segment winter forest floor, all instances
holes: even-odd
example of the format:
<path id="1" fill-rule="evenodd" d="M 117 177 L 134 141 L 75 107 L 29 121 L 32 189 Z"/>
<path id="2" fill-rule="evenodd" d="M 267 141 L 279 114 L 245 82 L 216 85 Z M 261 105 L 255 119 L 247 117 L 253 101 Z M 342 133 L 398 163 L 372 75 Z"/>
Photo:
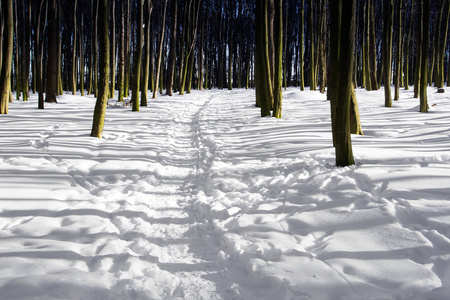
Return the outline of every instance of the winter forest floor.
<path id="1" fill-rule="evenodd" d="M 450 287 L 450 89 L 438 95 L 432 87 L 429 91 L 430 113 L 419 114 L 419 100 L 412 97 L 413 91 L 402 91 L 400 101 L 394 103 L 394 108 L 384 108 L 384 92 L 356 90 L 364 136 L 352 136 L 356 166 L 336 169 L 331 138 L 329 104 L 323 94 L 291 88 L 284 92 L 283 119 L 261 118 L 254 102 L 254 90 L 195 91 L 185 96 L 161 96 L 137 113 L 110 102 L 107 112 L 103 140 L 89 137 L 95 100 L 92 96 L 60 96 L 58 104 L 46 104 L 46 110 L 37 110 L 37 94 L 27 102 L 17 101 L 11 104 L 9 114 L 0 117 L 0 299 L 362 299 L 448 299 Z"/>

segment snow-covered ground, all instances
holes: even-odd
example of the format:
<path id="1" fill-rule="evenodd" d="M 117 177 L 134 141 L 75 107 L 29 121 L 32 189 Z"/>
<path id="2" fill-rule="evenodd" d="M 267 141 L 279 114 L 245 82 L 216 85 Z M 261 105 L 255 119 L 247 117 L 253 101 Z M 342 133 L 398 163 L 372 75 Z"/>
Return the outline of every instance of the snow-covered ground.
<path id="1" fill-rule="evenodd" d="M 89 137 L 95 100 L 91 97 L 61 95 L 58 104 L 46 104 L 46 110 L 37 110 L 36 94 L 28 102 L 12 102 L 9 115 L 0 116 L 0 299 L 350 299 L 448 299 L 450 291 L 450 90 L 438 95 L 432 87 L 429 91 L 430 113 L 420 114 L 418 100 L 412 98 L 412 91 L 402 91 L 400 101 L 394 103 L 394 108 L 384 108 L 384 91 L 367 92 L 359 89 L 357 94 L 364 136 L 353 136 L 356 167 L 335 168 L 330 128 L 329 102 L 318 92 L 301 92 L 292 88 L 284 92 L 283 119 L 260 118 L 252 90 L 196 91 L 184 96 L 160 96 L 139 112 L 112 104 L 108 107 L 103 140 Z"/>

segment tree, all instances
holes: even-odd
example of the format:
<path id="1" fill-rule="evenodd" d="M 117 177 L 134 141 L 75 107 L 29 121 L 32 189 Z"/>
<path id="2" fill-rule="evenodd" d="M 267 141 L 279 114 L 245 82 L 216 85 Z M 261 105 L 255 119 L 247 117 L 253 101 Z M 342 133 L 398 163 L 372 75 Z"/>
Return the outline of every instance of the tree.
<path id="1" fill-rule="evenodd" d="M 77 59 L 76 54 L 77 34 L 77 0 L 74 0 L 73 5 L 74 5 L 73 18 L 73 37 L 72 58 L 72 80 L 71 84 L 72 88 L 72 94 L 74 95 L 76 94 L 77 86 L 77 73 L 76 75 L 77 69 Z"/>
<path id="2" fill-rule="evenodd" d="M 445 6 L 442 7 L 442 15 L 443 17 L 441 22 L 442 32 L 442 37 L 440 40 L 440 47 L 438 56 L 437 61 L 437 66 L 436 87 L 439 88 L 444 88 L 444 63 L 446 44 L 448 37 L 447 38 L 448 32 L 448 28 L 450 13 L 450 0 L 445 0 Z"/>
<path id="3" fill-rule="evenodd" d="M 150 67 L 150 62 L 151 58 L 150 54 L 151 40 L 150 34 L 151 16 L 153 7 L 151 0 L 145 0 L 145 6 L 144 4 L 145 12 L 144 20 L 145 24 L 144 39 L 145 48 L 144 65 L 142 85 L 141 92 L 141 106 L 147 106 L 147 96 L 149 79 Z"/>
<path id="4" fill-rule="evenodd" d="M 1 5 L 2 15 L 2 19 L 4 19 L 4 32 L 3 36 L 4 40 L 0 49 L 2 53 L 2 61 L 0 71 L 0 114 L 8 114 L 9 103 L 11 90 L 11 71 L 13 48 L 13 4 L 12 0 L 2 0 Z"/>
<path id="5" fill-rule="evenodd" d="M 41 40 L 40 42 L 41 36 L 41 16 L 42 8 L 45 0 L 40 0 L 39 3 L 36 3 L 36 13 L 35 36 L 35 47 L 36 73 L 35 75 L 38 93 L 38 109 L 44 109 L 44 97 L 43 90 L 44 92 L 42 81 L 42 56 L 43 51 L 41 48 Z M 46 24 L 46 22 L 43 23 Z"/>
<path id="6" fill-rule="evenodd" d="M 155 88 L 153 92 L 153 99 L 156 99 L 156 95 L 157 93 L 160 75 L 161 64 L 163 52 L 162 54 L 165 30 L 165 19 L 167 3 L 167 0 L 164 0 L 164 5 L 162 15 L 161 33 L 160 36 L 158 50 L 156 74 Z"/>
<path id="7" fill-rule="evenodd" d="M 99 50 L 100 77 L 98 89 L 98 95 L 95 107 L 91 135 L 93 137 L 101 138 L 102 137 L 109 90 L 109 82 L 110 74 L 109 57 L 110 53 L 109 36 L 108 0 L 98 0 L 98 16 L 99 46 L 100 52 Z"/>
<path id="8" fill-rule="evenodd" d="M 353 86 L 354 42 L 355 36 L 354 32 L 355 28 L 355 0 L 330 0 L 331 27 L 330 38 L 330 81 L 332 81 L 331 100 L 332 122 L 333 140 L 335 148 L 337 166 L 346 166 L 354 164 L 354 160 L 352 152 L 352 148 L 350 130 L 350 107 L 352 94 L 354 90 Z"/>
<path id="9" fill-rule="evenodd" d="M 256 32 L 255 43 L 256 41 L 255 59 L 255 64 L 257 76 L 256 85 L 256 102 L 259 102 L 261 107 L 261 117 L 269 116 L 271 114 L 270 109 L 270 104 L 272 103 L 273 95 L 272 83 L 271 81 L 269 61 L 268 40 L 268 16 L 267 9 L 268 1 L 266 0 L 256 1 L 255 26 Z"/>
<path id="10" fill-rule="evenodd" d="M 174 77 L 175 71 L 176 57 L 177 27 L 178 4 L 178 0 L 174 0 L 173 6 L 172 17 L 172 28 L 170 44 L 170 48 L 168 65 L 166 85 L 166 94 L 172 97 L 173 91 L 173 87 Z"/>
<path id="11" fill-rule="evenodd" d="M 133 78 L 132 103 L 132 111 L 139 111 L 139 99 L 140 83 L 140 79 L 142 60 L 143 33 L 143 0 L 138 0 L 137 9 L 138 9 L 137 16 L 138 17 L 136 29 L 136 45 L 135 54 L 133 58 Z"/>
<path id="12" fill-rule="evenodd" d="M 58 93 L 58 86 L 57 82 L 58 70 L 58 46 L 59 26 L 57 13 L 58 9 L 58 0 L 49 0 L 48 7 L 48 56 L 47 67 L 46 90 L 46 97 L 45 102 L 56 103 L 57 101 L 56 96 Z"/>
<path id="13" fill-rule="evenodd" d="M 304 0 L 300 0 L 300 7 L 299 9 L 301 10 L 300 17 L 300 33 L 299 52 L 299 56 L 300 72 L 299 70 L 300 76 L 300 90 L 304 92 Z"/>
<path id="14" fill-rule="evenodd" d="M 385 107 L 392 107 L 391 82 L 391 76 L 392 54 L 392 41 L 393 19 L 393 0 L 384 0 L 384 13 L 383 36 L 383 72 L 385 96 Z"/>
<path id="15" fill-rule="evenodd" d="M 430 13 L 430 0 L 423 0 L 423 4 L 421 12 L 422 26 L 421 63 L 420 86 L 420 112 L 424 113 L 428 112 L 427 93 L 427 86 L 428 82 L 427 78 L 428 68 L 429 33 Z"/>
<path id="16" fill-rule="evenodd" d="M 274 99 L 273 116 L 277 118 L 281 118 L 282 108 L 282 91 L 283 67 L 282 69 L 283 61 L 283 19 L 282 15 L 283 7 L 283 0 L 275 0 L 275 7 L 274 30 L 275 52 L 275 69 L 274 67 L 275 75 L 274 87 L 273 91 L 274 95 Z"/>
<path id="17" fill-rule="evenodd" d="M 398 1 L 397 8 L 397 24 L 396 29 L 397 27 L 396 34 L 396 52 L 395 65 L 395 69 L 394 86 L 395 84 L 394 100 L 398 101 L 399 99 L 399 93 L 401 77 L 401 68 L 402 46 L 402 1 Z"/>

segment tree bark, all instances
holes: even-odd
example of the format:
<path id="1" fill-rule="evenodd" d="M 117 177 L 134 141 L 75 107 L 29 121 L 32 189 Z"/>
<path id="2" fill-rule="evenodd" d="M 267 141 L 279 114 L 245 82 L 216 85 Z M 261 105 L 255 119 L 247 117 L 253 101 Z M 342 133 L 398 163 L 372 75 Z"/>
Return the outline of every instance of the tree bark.
<path id="1" fill-rule="evenodd" d="M 274 99 L 273 116 L 276 118 L 282 118 L 282 95 L 283 73 L 283 18 L 282 14 L 283 10 L 283 0 L 275 0 L 275 9 L 274 26 L 275 58 L 275 77 L 273 93 L 274 93 Z"/>
<path id="2" fill-rule="evenodd" d="M 57 14 L 58 7 L 57 0 L 50 0 L 48 4 L 48 55 L 47 68 L 46 91 L 46 97 L 45 102 L 56 103 L 57 101 L 56 96 L 58 93 L 57 77 L 58 75 L 58 44 L 59 26 Z"/>
<path id="3" fill-rule="evenodd" d="M 392 107 L 391 82 L 391 75 L 392 53 L 392 39 L 393 17 L 393 0 L 384 0 L 384 13 L 383 36 L 383 66 L 384 77 L 385 103 L 385 107 Z"/>
<path id="4" fill-rule="evenodd" d="M 401 74 L 402 40 L 402 1 L 398 1 L 397 10 L 397 19 L 396 48 L 395 71 L 394 85 L 395 84 L 394 100 L 397 101 L 399 100 L 399 94 L 400 86 Z"/>
<path id="5" fill-rule="evenodd" d="M 445 3 L 445 10 L 443 7 L 443 19 L 441 24 L 443 25 L 442 28 L 442 38 L 440 41 L 440 47 L 438 57 L 437 73 L 436 80 L 436 84 L 437 88 L 443 88 L 444 86 L 444 68 L 445 52 L 448 36 L 448 25 L 445 24 L 449 24 L 450 12 L 450 0 L 446 0 Z"/>
<path id="6" fill-rule="evenodd" d="M 175 68 L 176 60 L 177 44 L 176 46 L 177 38 L 177 31 L 178 23 L 177 25 L 178 7 L 178 0 L 174 0 L 173 9 L 173 13 L 172 18 L 173 16 L 170 47 L 168 66 L 167 75 L 167 80 L 166 94 L 172 97 L 173 93 L 173 87 Z"/>
<path id="7" fill-rule="evenodd" d="M 108 16 L 109 12 L 108 7 L 108 0 L 98 0 L 98 16 L 99 44 L 99 49 L 100 79 L 98 89 L 98 95 L 95 107 L 91 135 L 93 137 L 101 138 L 103 133 L 104 123 L 109 91 L 109 81 L 110 77 L 109 62 L 110 48 L 109 41 L 109 20 Z"/>
<path id="8" fill-rule="evenodd" d="M 431 0 L 423 0 L 422 14 L 422 30 L 421 59 L 421 63 L 420 86 L 420 112 L 424 113 L 428 113 L 427 90 L 427 85 L 428 61 L 429 39 L 429 33 L 430 27 L 429 29 L 430 17 L 430 4 Z"/>
<path id="9" fill-rule="evenodd" d="M 159 42 L 157 58 L 156 73 L 155 88 L 153 92 L 153 99 L 156 99 L 157 92 L 158 88 L 161 70 L 162 52 L 164 40 L 165 32 L 165 24 L 166 14 L 167 0 L 164 0 L 164 6 L 162 14 L 162 20 L 160 37 Z"/>
<path id="10" fill-rule="evenodd" d="M 151 45 L 150 34 L 151 16 L 152 10 L 152 2 L 149 0 L 145 0 L 144 8 L 145 10 L 144 22 L 145 22 L 144 38 L 145 52 L 144 61 L 143 76 L 141 92 L 141 101 L 140 106 L 147 106 L 148 104 L 147 98 L 148 94 L 148 88 L 150 68 L 150 49 Z"/>
<path id="11" fill-rule="evenodd" d="M 13 18 L 13 0 L 3 0 L 0 4 L 2 7 L 2 17 L 4 21 L 3 50 L 1 47 L 3 62 L 0 71 L 0 114 L 8 114 L 10 97 L 11 91 L 11 67 L 13 51 L 13 25 L 14 27 Z"/>
<path id="12" fill-rule="evenodd" d="M 132 103 L 132 111 L 139 111 L 139 98 L 140 84 L 140 80 L 142 61 L 143 32 L 143 0 L 138 0 L 137 7 L 137 14 L 138 20 L 137 18 L 136 35 L 136 47 L 135 54 L 133 58 L 133 78 Z"/>

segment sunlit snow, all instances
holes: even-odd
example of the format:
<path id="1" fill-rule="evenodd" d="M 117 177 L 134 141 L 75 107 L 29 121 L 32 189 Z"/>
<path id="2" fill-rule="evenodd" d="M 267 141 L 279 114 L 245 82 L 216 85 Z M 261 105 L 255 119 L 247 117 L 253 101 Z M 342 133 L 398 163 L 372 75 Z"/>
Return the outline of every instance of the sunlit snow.
<path id="1" fill-rule="evenodd" d="M 17 101 L 10 104 L 9 115 L 0 116 L 0 299 L 7 299 L 311 299 L 449 299 L 450 289 L 450 88 L 442 95 L 430 87 L 428 91 L 430 110 L 428 114 L 419 113 L 419 100 L 413 98 L 413 92 L 402 90 L 400 100 L 394 103 L 394 108 L 384 108 L 384 92 L 356 90 L 364 136 L 353 136 L 353 147 L 357 166 L 335 168 L 331 137 L 329 103 L 323 94 L 291 88 L 284 92 L 282 119 L 262 118 L 254 107 L 254 90 L 194 91 L 184 96 L 160 96 L 139 112 L 117 105 L 112 98 L 107 112 L 103 139 L 89 138 L 95 98 L 67 95 L 58 98 L 59 104 L 46 104 L 45 110 L 37 110 L 37 94 L 27 102 Z"/>

